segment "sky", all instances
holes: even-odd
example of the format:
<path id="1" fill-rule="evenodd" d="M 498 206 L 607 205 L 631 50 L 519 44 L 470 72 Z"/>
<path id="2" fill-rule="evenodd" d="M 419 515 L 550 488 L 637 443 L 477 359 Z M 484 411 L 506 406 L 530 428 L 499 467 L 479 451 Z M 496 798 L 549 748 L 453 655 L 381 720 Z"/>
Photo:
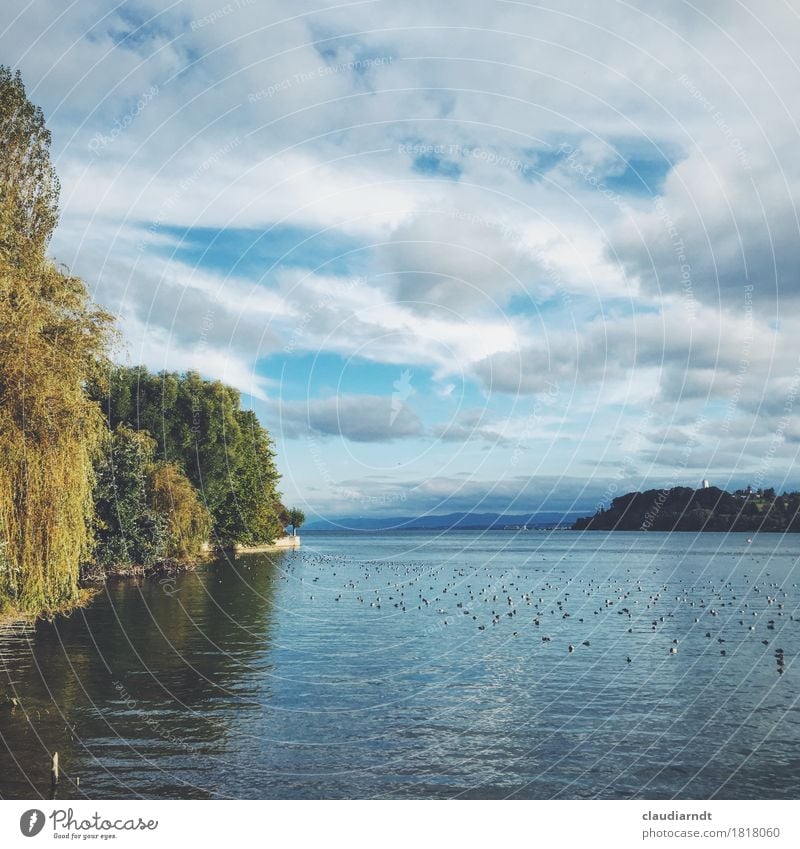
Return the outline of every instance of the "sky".
<path id="1" fill-rule="evenodd" d="M 31 99 L 43 108 L 53 135 L 52 153 L 62 186 L 60 223 L 50 253 L 85 280 L 94 298 L 117 315 L 122 338 L 115 358 L 159 370 L 194 370 L 236 386 L 275 439 L 285 499 L 313 518 L 455 512 L 589 511 L 629 490 L 678 485 L 800 487 L 795 463 L 800 442 L 800 259 L 798 121 L 800 10 L 788 2 L 524 2 L 513 0 L 311 2 L 275 0 L 133 2 L 5 0 L 0 25 L 0 62 L 21 70 Z"/>

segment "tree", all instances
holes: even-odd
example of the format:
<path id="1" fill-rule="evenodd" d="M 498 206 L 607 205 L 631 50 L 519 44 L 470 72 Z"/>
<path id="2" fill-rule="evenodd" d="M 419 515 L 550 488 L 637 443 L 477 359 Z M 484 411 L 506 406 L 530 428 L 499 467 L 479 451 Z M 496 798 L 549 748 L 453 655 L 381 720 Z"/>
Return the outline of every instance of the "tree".
<path id="1" fill-rule="evenodd" d="M 94 553 L 95 561 L 103 568 L 133 565 L 146 567 L 165 557 L 169 531 L 167 515 L 152 505 L 162 497 L 153 498 L 153 483 L 151 479 L 155 442 L 146 432 L 136 431 L 123 424 L 107 435 L 102 456 L 97 466 L 94 498 L 96 547 Z"/>
<path id="2" fill-rule="evenodd" d="M 295 536 L 298 530 L 305 521 L 305 515 L 303 511 L 298 508 L 291 508 L 288 512 L 289 522 L 293 530 L 292 535 Z"/>
<path id="3" fill-rule="evenodd" d="M 285 511 L 277 491 L 278 474 L 272 440 L 253 412 L 241 410 L 239 392 L 217 381 L 204 380 L 197 372 L 151 374 L 144 368 L 111 368 L 106 387 L 91 387 L 91 395 L 101 403 L 112 429 L 121 423 L 151 433 L 157 443 L 156 456 L 160 461 L 177 464 L 197 490 L 212 519 L 212 536 L 219 545 L 271 542 L 284 531 Z"/>
<path id="4" fill-rule="evenodd" d="M 57 223 L 58 215 L 59 183 L 49 157 L 51 137 L 42 111 L 28 100 L 20 73 L 14 73 L 6 66 L 0 66 L 0 256 L 14 265 L 27 255 L 43 253 Z"/>
<path id="5" fill-rule="evenodd" d="M 147 567 L 167 558 L 186 560 L 197 556 L 208 539 L 210 518 L 195 489 L 175 463 L 154 462 L 156 443 L 146 431 L 137 431 L 121 423 L 107 436 L 105 448 L 96 471 L 95 500 L 95 560 L 103 568 L 134 565 Z"/>
<path id="6" fill-rule="evenodd" d="M 56 607 L 77 599 L 78 564 L 89 555 L 91 544 L 93 462 L 104 430 L 99 409 L 86 398 L 82 388 L 105 352 L 109 317 L 92 307 L 82 283 L 43 263 L 39 269 L 15 270 L 0 261 L 0 526 L 10 569 L 0 576 L 0 593 L 12 606 L 28 611 Z"/>
<path id="7" fill-rule="evenodd" d="M 176 463 L 155 463 L 148 468 L 147 489 L 147 502 L 150 508 L 166 520 L 166 534 L 164 552 L 165 556 L 184 560 L 191 559 L 199 555 L 203 546 L 208 540 L 211 527 L 210 515 L 200 500 L 198 493 Z"/>
<path id="8" fill-rule="evenodd" d="M 275 455 L 268 432 L 261 426 L 253 412 L 238 410 L 236 416 L 239 429 L 236 441 L 231 440 L 228 446 L 227 461 L 228 465 L 227 492 L 225 499 L 218 509 L 215 518 L 215 531 L 219 542 L 226 545 L 236 543 L 251 545 L 272 542 L 284 532 L 279 516 L 282 505 L 276 487 L 279 476 L 274 461 Z"/>
<path id="9" fill-rule="evenodd" d="M 6 568 L 0 571 L 0 605 L 37 612 L 77 601 L 79 564 L 89 556 L 92 543 L 93 463 L 102 439 L 103 421 L 99 410 L 83 391 L 87 383 L 102 381 L 102 369 L 110 339 L 111 316 L 92 303 L 83 282 L 53 265 L 44 253 L 57 219 L 58 185 L 49 158 L 49 137 L 41 111 L 28 102 L 20 76 L 0 67 L 0 534 Z"/>

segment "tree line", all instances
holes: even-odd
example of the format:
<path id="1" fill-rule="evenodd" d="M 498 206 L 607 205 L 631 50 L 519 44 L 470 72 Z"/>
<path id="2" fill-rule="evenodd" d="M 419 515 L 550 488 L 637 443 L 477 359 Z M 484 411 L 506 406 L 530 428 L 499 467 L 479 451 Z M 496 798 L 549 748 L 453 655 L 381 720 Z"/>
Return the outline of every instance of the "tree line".
<path id="1" fill-rule="evenodd" d="M 600 508 L 593 516 L 578 519 L 572 527 L 577 530 L 682 531 L 800 532 L 800 493 L 791 491 L 776 496 L 774 488 L 755 493 L 751 490 L 738 490 L 732 494 L 712 486 L 698 489 L 684 487 L 628 493 L 614 499 L 608 509 Z"/>
<path id="2" fill-rule="evenodd" d="M 271 542 L 288 526 L 303 524 L 302 510 L 288 511 L 281 502 L 273 441 L 253 412 L 241 408 L 239 392 L 220 382 L 205 380 L 196 372 L 150 374 L 146 369 L 115 366 L 110 359 L 115 332 L 113 316 L 92 301 L 84 282 L 50 260 L 46 250 L 58 219 L 59 183 L 49 156 L 51 139 L 42 111 L 28 100 L 20 74 L 0 65 L 0 611 L 53 611 L 79 602 L 81 573 L 129 565 L 146 566 L 168 559 L 191 560 L 207 542 L 220 546 Z"/>

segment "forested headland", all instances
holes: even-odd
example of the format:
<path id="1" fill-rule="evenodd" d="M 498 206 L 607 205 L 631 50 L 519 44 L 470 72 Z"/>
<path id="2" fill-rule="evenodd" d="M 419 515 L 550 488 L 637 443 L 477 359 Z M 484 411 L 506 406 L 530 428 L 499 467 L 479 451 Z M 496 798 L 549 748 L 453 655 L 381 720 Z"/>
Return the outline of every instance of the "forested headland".
<path id="1" fill-rule="evenodd" d="M 303 521 L 302 511 L 287 511 L 280 500 L 273 442 L 253 412 L 241 408 L 239 392 L 217 381 L 209 381 L 194 372 L 150 374 L 146 369 L 118 367 L 111 362 L 116 337 L 113 316 L 92 301 L 84 282 L 50 260 L 47 248 L 58 219 L 59 183 L 50 159 L 50 136 L 42 111 L 28 100 L 21 76 L 0 65 L 0 612 L 46 613 L 68 608 L 82 601 L 81 579 L 131 567 L 146 568 L 163 562 L 190 563 L 206 545 L 266 544 Z"/>
<path id="2" fill-rule="evenodd" d="M 730 493 L 713 486 L 697 489 L 682 487 L 629 493 L 614 499 L 608 509 L 600 508 L 593 516 L 579 519 L 573 525 L 574 530 L 685 531 L 800 532 L 800 492 L 788 492 L 778 495 L 774 489 L 743 489 Z"/>

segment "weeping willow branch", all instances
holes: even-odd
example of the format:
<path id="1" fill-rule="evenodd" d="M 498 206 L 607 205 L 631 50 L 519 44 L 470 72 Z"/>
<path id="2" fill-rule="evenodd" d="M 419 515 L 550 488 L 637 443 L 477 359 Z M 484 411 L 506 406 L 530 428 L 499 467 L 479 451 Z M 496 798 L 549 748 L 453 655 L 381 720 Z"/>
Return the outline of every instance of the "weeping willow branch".
<path id="1" fill-rule="evenodd" d="M 42 111 L 28 100 L 21 76 L 0 65 L 0 553 L 0 608 L 37 612 L 54 609 L 78 600 L 78 568 L 92 548 L 93 488 L 93 462 L 104 428 L 100 408 L 86 397 L 85 385 L 101 379 L 110 337 L 111 317 L 92 303 L 82 281 L 59 270 L 45 256 L 46 247 L 57 221 L 59 185 L 49 157 L 50 137 Z"/>
<path id="2" fill-rule="evenodd" d="M 81 281 L 34 257 L 12 267 L 0 259 L 0 542 L 4 542 L 0 574 L 0 603 L 24 611 L 54 608 L 78 599 L 78 566 L 91 552 L 93 464 L 105 424 L 98 406 L 87 398 L 84 389 L 87 381 L 101 379 L 100 368 L 108 342 L 111 317 L 91 303 Z"/>

